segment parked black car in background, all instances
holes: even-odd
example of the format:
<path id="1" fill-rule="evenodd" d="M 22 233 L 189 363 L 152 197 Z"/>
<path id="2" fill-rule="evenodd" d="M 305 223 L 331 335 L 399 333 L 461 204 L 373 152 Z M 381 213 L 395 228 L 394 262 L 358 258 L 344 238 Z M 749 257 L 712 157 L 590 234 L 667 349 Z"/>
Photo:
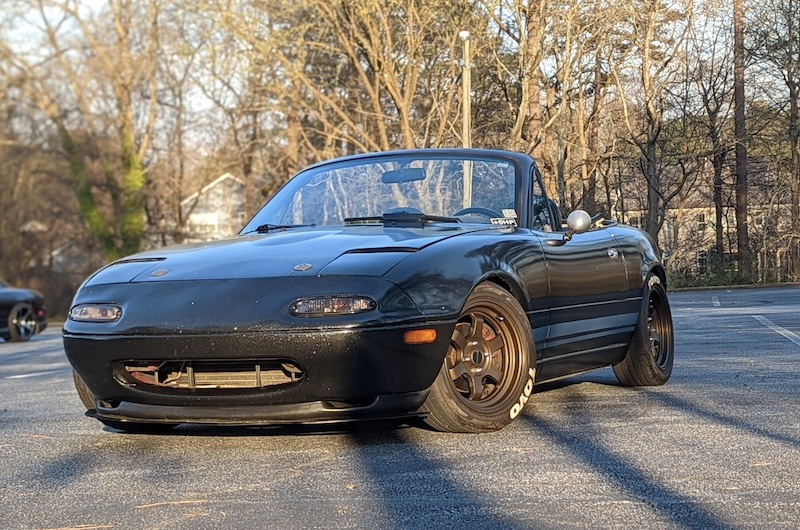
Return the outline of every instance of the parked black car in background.
<path id="1" fill-rule="evenodd" d="M 532 394 L 534 384 L 610 365 L 623 385 L 660 385 L 670 377 L 673 361 L 673 331 L 665 275 L 655 243 L 645 232 L 575 210 L 564 223 L 558 207 L 547 198 L 537 167 L 528 155 L 501 151 L 454 149 L 422 149 L 352 156 L 315 165 L 290 180 L 234 238 L 212 243 L 152 250 L 113 262 L 87 279 L 76 294 L 63 334 L 66 354 L 75 371 L 76 388 L 90 415 L 110 426 L 129 431 L 167 429 L 181 423 L 246 425 L 417 416 L 441 431 L 480 432 L 500 429 L 518 416 Z"/>
<path id="2" fill-rule="evenodd" d="M 34 335 L 44 330 L 47 325 L 47 318 L 43 295 L 37 291 L 13 287 L 0 278 L 0 338 L 13 342 L 27 341 Z"/>

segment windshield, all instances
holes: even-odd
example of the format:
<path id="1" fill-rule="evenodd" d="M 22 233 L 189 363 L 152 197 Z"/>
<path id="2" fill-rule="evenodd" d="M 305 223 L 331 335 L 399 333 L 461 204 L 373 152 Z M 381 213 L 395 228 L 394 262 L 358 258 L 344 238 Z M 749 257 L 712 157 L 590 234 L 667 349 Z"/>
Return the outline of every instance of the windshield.
<path id="1" fill-rule="evenodd" d="M 489 222 L 494 217 L 504 217 L 513 206 L 518 177 L 515 164 L 500 158 L 415 157 L 410 155 L 388 155 L 384 157 L 355 160 L 345 160 L 340 163 L 320 166 L 300 173 L 278 192 L 247 225 L 241 233 L 247 233 L 268 225 L 281 228 L 297 225 L 316 226 L 338 225 L 359 220 L 378 221 L 385 216 L 400 213 L 420 213 L 426 216 L 456 217 L 463 222 Z"/>

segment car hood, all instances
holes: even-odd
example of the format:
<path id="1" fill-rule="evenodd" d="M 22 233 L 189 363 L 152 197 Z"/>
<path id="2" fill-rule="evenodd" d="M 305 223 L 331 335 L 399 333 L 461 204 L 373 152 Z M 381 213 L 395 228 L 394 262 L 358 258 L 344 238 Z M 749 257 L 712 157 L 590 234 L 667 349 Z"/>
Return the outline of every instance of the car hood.
<path id="1" fill-rule="evenodd" d="M 32 302 L 36 304 L 41 304 L 43 301 L 43 295 L 38 291 L 29 289 L 9 287 L 0 288 L 0 301 L 10 303 L 14 303 L 26 301 Z"/>
<path id="2" fill-rule="evenodd" d="M 381 276 L 407 256 L 439 241 L 470 232 L 495 228 L 487 225 L 457 226 L 446 225 L 421 228 L 365 227 L 295 229 L 267 234 L 242 236 L 217 242 L 169 247 L 138 254 L 109 264 L 87 280 L 84 286 L 116 283 L 282 277 L 302 275 L 358 275 Z"/>

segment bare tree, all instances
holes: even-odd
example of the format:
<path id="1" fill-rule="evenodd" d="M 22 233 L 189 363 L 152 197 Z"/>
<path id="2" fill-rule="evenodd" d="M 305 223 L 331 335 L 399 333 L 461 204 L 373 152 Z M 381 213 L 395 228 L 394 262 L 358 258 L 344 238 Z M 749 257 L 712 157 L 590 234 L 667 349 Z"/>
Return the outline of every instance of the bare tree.
<path id="1" fill-rule="evenodd" d="M 617 87 L 622 96 L 624 118 L 630 141 L 637 147 L 641 154 L 640 169 L 646 183 L 647 197 L 645 208 L 646 216 L 643 228 L 656 238 L 665 220 L 665 212 L 670 202 L 680 191 L 681 184 L 670 189 L 662 179 L 659 169 L 658 144 L 663 128 L 666 109 L 667 93 L 681 69 L 683 45 L 691 19 L 692 5 L 691 0 L 678 4 L 665 2 L 661 0 L 640 0 L 629 3 L 629 19 L 631 23 L 631 45 L 636 48 L 635 60 L 615 73 Z M 637 84 L 627 82 L 635 76 Z M 626 70 L 630 72 L 631 77 L 627 78 Z M 640 108 L 641 114 L 633 114 Z"/>
<path id="2" fill-rule="evenodd" d="M 774 139 L 786 146 L 789 171 L 787 177 L 791 206 L 790 210 L 791 220 L 788 246 L 792 276 L 796 278 L 800 277 L 800 0 L 767 0 L 760 4 L 753 17 L 753 26 L 750 32 L 753 38 L 752 54 L 759 62 L 758 66 L 765 78 L 777 81 L 776 87 L 782 85 L 782 89 L 769 91 L 767 95 L 773 99 L 776 117 L 782 123 L 785 135 Z"/>
<path id="3" fill-rule="evenodd" d="M 734 64 L 734 123 L 736 143 L 735 147 L 736 167 L 736 194 L 737 252 L 740 271 L 744 278 L 749 278 L 751 270 L 751 261 L 749 245 L 748 222 L 748 171 L 747 148 L 747 133 L 745 117 L 745 84 L 744 73 L 745 63 L 744 32 L 744 15 L 743 0 L 733 0 L 733 10 L 734 44 L 733 48 Z"/>
<path id="4" fill-rule="evenodd" d="M 151 146 L 156 121 L 158 28 L 159 14 L 158 2 L 151 0 L 146 4 L 124 0 L 110 0 L 104 8 L 95 11 L 75 0 L 52 2 L 31 0 L 30 10 L 38 15 L 36 26 L 42 38 L 37 47 L 16 52 L 12 58 L 14 68 L 25 77 L 28 97 L 51 122 L 58 134 L 63 152 L 69 162 L 81 214 L 90 232 L 100 243 L 109 259 L 139 250 L 145 233 L 144 190 L 146 183 L 145 165 Z"/>

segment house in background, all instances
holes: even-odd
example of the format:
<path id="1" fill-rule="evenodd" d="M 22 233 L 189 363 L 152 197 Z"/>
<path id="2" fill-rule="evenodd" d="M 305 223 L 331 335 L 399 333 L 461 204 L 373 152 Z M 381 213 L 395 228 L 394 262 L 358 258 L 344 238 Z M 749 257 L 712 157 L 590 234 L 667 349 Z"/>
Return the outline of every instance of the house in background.
<path id="1" fill-rule="evenodd" d="M 180 203 L 184 215 L 188 214 L 184 230 L 184 242 L 201 242 L 222 239 L 237 234 L 247 221 L 245 209 L 245 183 L 237 177 L 229 173 L 225 173 L 195 193 L 189 196 Z"/>

